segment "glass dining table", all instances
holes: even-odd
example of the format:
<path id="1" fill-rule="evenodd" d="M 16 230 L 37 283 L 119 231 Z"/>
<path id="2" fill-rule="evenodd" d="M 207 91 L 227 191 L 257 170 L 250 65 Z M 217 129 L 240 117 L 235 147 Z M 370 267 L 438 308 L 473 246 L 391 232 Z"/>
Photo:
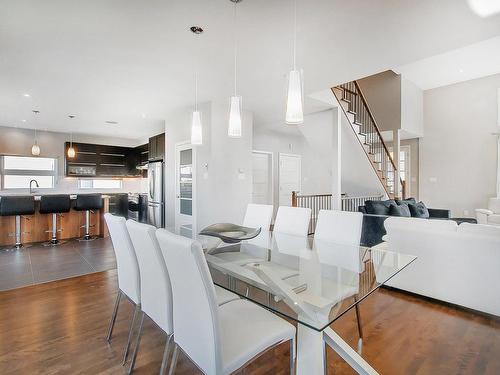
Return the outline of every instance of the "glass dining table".
<path id="1" fill-rule="evenodd" d="M 368 248 L 350 244 L 270 232 L 261 232 L 258 237 L 236 244 L 224 245 L 206 250 L 206 259 L 212 274 L 215 284 L 264 307 L 269 310 L 297 323 L 297 374 L 324 374 L 326 366 L 325 342 L 330 346 L 359 373 L 376 374 L 375 370 L 369 366 L 359 353 L 361 349 L 361 337 L 356 351 L 331 329 L 330 325 L 354 307 L 357 313 L 359 332 L 362 337 L 361 322 L 357 306 L 360 302 L 414 261 L 417 257 L 407 254 L 396 253 L 379 248 Z M 202 243 L 207 238 L 199 237 Z"/>

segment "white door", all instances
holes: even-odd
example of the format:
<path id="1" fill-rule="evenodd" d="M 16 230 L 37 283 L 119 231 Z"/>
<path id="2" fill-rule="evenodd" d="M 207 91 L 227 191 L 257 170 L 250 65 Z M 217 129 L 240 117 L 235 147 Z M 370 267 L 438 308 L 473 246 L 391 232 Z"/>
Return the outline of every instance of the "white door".
<path id="1" fill-rule="evenodd" d="M 258 204 L 265 204 L 272 205 L 273 201 L 272 180 L 273 176 L 272 169 L 272 153 L 257 151 L 253 151 L 252 156 L 252 175 L 253 179 L 252 202 Z"/>
<path id="2" fill-rule="evenodd" d="M 194 213 L 195 209 L 194 204 L 194 166 L 195 166 L 193 149 L 191 144 L 177 144 L 176 148 L 176 213 L 175 224 L 177 233 L 192 238 L 195 232 L 194 223 Z"/>
<path id="3" fill-rule="evenodd" d="M 292 191 L 301 191 L 301 155 L 285 154 L 280 153 L 279 158 L 279 206 L 290 206 L 291 204 Z"/>

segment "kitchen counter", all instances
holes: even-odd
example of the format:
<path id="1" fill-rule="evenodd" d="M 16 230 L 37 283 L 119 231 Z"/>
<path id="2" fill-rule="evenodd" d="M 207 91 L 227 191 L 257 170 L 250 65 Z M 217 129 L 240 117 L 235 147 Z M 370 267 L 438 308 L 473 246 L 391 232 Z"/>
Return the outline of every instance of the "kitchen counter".
<path id="1" fill-rule="evenodd" d="M 69 193 L 53 193 L 41 194 L 37 192 L 32 194 L 26 193 L 20 193 L 0 192 L 0 198 L 3 196 L 27 196 L 31 195 L 34 196 L 34 201 L 39 201 L 41 198 L 41 196 L 58 195 L 62 195 L 67 194 Z M 76 199 L 78 194 L 69 194 L 71 200 L 75 200 Z M 103 199 L 106 198 L 110 198 L 112 194 L 102 194 Z M 80 193 L 83 194 L 100 194 L 98 193 Z"/>
<path id="2" fill-rule="evenodd" d="M 22 234 L 21 239 L 23 243 L 40 242 L 48 241 L 50 237 L 49 231 L 52 229 L 52 214 L 40 214 L 38 208 L 40 199 L 42 195 L 56 195 L 56 193 L 48 194 L 44 194 L 34 193 L 35 201 L 35 214 L 22 216 L 21 220 Z M 85 211 L 77 211 L 72 208 L 70 212 L 61 214 L 57 216 L 57 228 L 61 230 L 58 234 L 58 239 L 65 239 L 78 238 L 83 236 L 85 230 L 81 227 L 85 224 Z M 103 194 L 103 209 L 91 213 L 90 218 L 91 227 L 90 234 L 94 236 L 108 237 L 109 233 L 104 220 L 104 214 L 109 212 L 110 200 L 110 195 Z M 4 216 L 0 218 L 0 246 L 9 246 L 14 244 L 15 240 L 12 235 L 15 231 L 15 216 Z M 6 194 L 0 193 L 0 197 L 16 195 L 21 196 L 25 196 L 30 194 Z M 72 200 L 76 200 L 77 194 L 70 194 Z"/>

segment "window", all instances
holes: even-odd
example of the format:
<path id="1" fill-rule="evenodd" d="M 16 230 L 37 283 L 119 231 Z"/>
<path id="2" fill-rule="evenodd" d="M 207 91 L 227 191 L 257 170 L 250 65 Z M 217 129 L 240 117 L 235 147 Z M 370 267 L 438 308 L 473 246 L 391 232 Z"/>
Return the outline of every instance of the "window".
<path id="1" fill-rule="evenodd" d="M 54 188 L 57 174 L 57 159 L 53 158 L 14 156 L 1 156 L 1 172 L 2 178 L 1 189 L 25 189 L 29 188 L 30 180 L 36 180 L 40 188 Z"/>
<path id="2" fill-rule="evenodd" d="M 78 185 L 79 189 L 122 189 L 122 180 L 118 179 L 78 179 Z"/>

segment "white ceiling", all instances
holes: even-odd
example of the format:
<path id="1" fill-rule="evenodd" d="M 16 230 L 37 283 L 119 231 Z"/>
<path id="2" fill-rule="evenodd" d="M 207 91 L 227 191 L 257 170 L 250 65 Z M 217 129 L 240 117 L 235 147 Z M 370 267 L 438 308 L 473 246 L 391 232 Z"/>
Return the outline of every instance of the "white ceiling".
<path id="1" fill-rule="evenodd" d="M 422 89 L 426 90 L 495 74 L 500 73 L 500 37 L 496 37 L 464 47 L 423 59 L 397 68 L 393 70 L 413 82 Z"/>
<path id="2" fill-rule="evenodd" d="M 194 99 L 194 64 L 198 64 L 200 101 L 227 101 L 233 87 L 232 48 L 232 3 L 226 0 L 0 0 L 0 125 L 31 127 L 31 108 L 40 110 L 40 127 L 55 131 L 68 130 L 67 114 L 77 114 L 77 131 L 94 134 L 141 138 L 163 130 L 163 120 L 170 121 L 179 110 L 188 110 Z M 482 18 L 471 11 L 466 0 L 372 0 L 298 0 L 298 64 L 304 71 L 306 94 L 321 91 L 335 84 L 362 77 L 500 35 L 500 15 Z M 287 0 L 244 0 L 238 7 L 238 37 L 239 41 L 238 90 L 242 96 L 245 109 L 253 111 L 255 120 L 259 125 L 283 121 L 286 76 L 291 64 L 291 48 L 292 2 Z M 196 39 L 187 29 L 197 23 L 206 29 L 205 33 Z M 119 125 L 105 125 L 106 120 L 118 121 Z M 309 111 L 319 109 L 308 106 Z"/>

